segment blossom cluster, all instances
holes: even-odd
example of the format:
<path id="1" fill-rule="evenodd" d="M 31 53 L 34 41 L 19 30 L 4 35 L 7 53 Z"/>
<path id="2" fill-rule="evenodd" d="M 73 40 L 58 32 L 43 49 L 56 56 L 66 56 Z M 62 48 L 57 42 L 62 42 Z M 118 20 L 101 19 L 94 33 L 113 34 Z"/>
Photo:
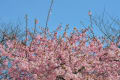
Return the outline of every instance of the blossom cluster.
<path id="1" fill-rule="evenodd" d="M 110 42 L 109 46 L 103 48 L 104 44 L 101 40 L 96 37 L 94 37 L 90 39 L 88 35 L 86 33 L 88 29 L 86 29 L 81 32 L 77 31 L 73 32 L 69 37 L 65 32 L 63 37 L 58 38 L 57 33 L 57 32 L 54 33 L 52 38 L 48 38 L 39 34 L 37 34 L 33 40 L 28 44 L 30 45 L 25 45 L 21 42 L 17 40 L 9 40 L 4 44 L 0 43 L 0 79 L 7 80 L 120 80 L 120 48 L 116 46 L 115 42 Z"/>

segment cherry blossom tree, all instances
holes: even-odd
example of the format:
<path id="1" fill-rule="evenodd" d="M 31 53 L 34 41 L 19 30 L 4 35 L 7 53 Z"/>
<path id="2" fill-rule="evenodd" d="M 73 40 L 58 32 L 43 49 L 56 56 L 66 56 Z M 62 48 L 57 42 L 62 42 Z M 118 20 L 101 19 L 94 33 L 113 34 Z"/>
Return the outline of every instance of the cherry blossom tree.
<path id="1" fill-rule="evenodd" d="M 89 38 L 87 31 L 89 31 L 89 28 L 84 29 L 80 31 L 76 28 L 74 28 L 74 31 L 69 35 L 68 36 L 65 29 L 65 31 L 63 35 L 58 37 L 58 31 L 54 32 L 52 37 L 48 38 L 48 36 L 38 34 L 34 36 L 33 40 L 29 42 L 29 45 L 25 45 L 20 41 L 16 39 L 17 40 L 8 40 L 4 45 L 0 43 L 0 76 L 1 74 L 0 79 L 15 80 L 119 80 L 120 78 L 120 50 L 116 45 L 114 42 L 109 42 L 110 44 L 109 46 L 104 48 L 104 44 L 108 42 L 101 42 L 103 41 L 97 38 L 98 37 Z M 29 37 L 28 39 L 25 41 L 29 41 Z"/>

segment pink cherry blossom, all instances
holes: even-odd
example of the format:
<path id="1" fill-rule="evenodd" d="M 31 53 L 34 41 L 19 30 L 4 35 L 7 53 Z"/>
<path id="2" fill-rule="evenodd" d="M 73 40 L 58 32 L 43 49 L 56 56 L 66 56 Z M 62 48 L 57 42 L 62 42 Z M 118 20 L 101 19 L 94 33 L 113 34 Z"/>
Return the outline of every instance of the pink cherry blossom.
<path id="1" fill-rule="evenodd" d="M 58 37 L 58 32 L 55 32 L 51 38 L 48 38 L 39 34 L 37 34 L 33 40 L 28 44 L 30 45 L 25 45 L 21 42 L 16 40 L 9 40 L 6 42 L 7 46 L 0 44 L 0 57 L 6 56 L 6 58 L 2 60 L 1 58 L 0 60 L 3 64 L 0 63 L 0 75 L 3 75 L 1 71 L 2 70 L 7 69 L 8 71 L 8 75 L 14 80 L 57 80 L 61 79 L 66 80 L 115 80 L 113 79 L 118 80 L 120 79 L 120 54 L 120 50 L 114 42 L 110 42 L 109 46 L 103 49 L 104 43 L 96 37 L 93 38 L 88 40 L 88 34 L 86 33 L 88 29 L 83 30 L 81 33 L 77 31 L 77 28 L 74 33 L 71 33 L 71 35 L 64 34 L 64 36 L 62 37 Z M 9 69 L 8 67 L 8 61 L 10 61 L 12 65 Z"/>

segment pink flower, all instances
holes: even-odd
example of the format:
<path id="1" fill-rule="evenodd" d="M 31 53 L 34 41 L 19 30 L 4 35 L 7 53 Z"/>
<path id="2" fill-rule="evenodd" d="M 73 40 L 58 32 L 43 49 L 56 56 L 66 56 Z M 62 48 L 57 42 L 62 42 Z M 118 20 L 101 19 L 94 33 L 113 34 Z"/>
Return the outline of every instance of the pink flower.
<path id="1" fill-rule="evenodd" d="M 36 18 L 35 20 L 35 24 L 38 24 L 38 20 Z"/>
<path id="2" fill-rule="evenodd" d="M 92 14 L 91 10 L 90 12 L 89 10 L 88 15 L 91 16 Z"/>

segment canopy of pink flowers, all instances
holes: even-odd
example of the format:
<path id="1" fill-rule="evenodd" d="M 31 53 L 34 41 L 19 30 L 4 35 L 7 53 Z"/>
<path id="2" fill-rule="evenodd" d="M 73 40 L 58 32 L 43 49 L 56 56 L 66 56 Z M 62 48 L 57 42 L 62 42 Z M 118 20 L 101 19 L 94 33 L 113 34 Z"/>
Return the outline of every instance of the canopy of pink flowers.
<path id="1" fill-rule="evenodd" d="M 57 31 L 54 35 L 53 38 L 49 39 L 46 37 L 38 34 L 29 44 L 30 45 L 25 45 L 20 42 L 16 40 L 7 40 L 6 45 L 0 44 L 0 56 L 2 59 L 2 56 L 6 56 L 6 59 L 2 60 L 1 58 L 0 61 L 2 62 L 0 68 L 0 75 L 6 80 L 8 75 L 9 76 L 9 80 L 120 80 L 120 48 L 118 48 L 114 42 L 110 42 L 108 47 L 103 48 L 104 44 L 101 40 L 96 37 L 94 37 L 90 39 L 86 33 L 86 29 L 82 32 L 77 32 L 73 33 L 69 36 L 65 33 L 63 37 L 57 37 Z M 8 72 L 7 77 L 2 71 L 4 70 L 8 70 Z M 9 60 L 13 66 L 9 67 L 8 68 L 8 64 Z"/>

